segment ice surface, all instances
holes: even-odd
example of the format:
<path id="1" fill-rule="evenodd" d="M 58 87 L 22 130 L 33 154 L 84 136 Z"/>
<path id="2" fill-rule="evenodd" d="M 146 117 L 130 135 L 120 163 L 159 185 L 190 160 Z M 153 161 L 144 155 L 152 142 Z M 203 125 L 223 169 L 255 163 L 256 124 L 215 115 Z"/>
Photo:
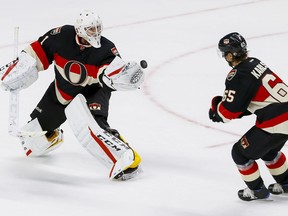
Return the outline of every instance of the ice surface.
<path id="1" fill-rule="evenodd" d="M 249 117 L 224 124 L 216 124 L 209 121 L 207 114 L 212 96 L 222 95 L 226 74 L 230 69 L 224 60 L 217 56 L 216 48 L 219 39 L 227 33 L 237 31 L 246 37 L 251 55 L 259 58 L 286 81 L 288 69 L 287 53 L 288 47 L 288 32 L 287 17 L 288 1 L 283 0 L 134 0 L 82 0 L 18 1 L 1 1 L 0 66 L 4 65 L 13 59 L 13 30 L 15 26 L 20 26 L 19 51 L 51 28 L 67 24 L 72 24 L 80 9 L 89 8 L 96 11 L 105 23 L 103 35 L 114 41 L 123 58 L 139 61 L 146 58 L 149 66 L 146 70 L 146 79 L 143 88 L 136 92 L 115 92 L 111 101 L 109 121 L 112 127 L 117 128 L 142 157 L 144 173 L 136 179 L 125 182 L 109 182 L 107 170 L 78 144 L 66 122 L 63 126 L 65 138 L 64 146 L 47 156 L 39 158 L 26 158 L 17 139 L 9 136 L 7 131 L 8 93 L 0 91 L 1 105 L 0 127 L 1 133 L 0 166 L 0 215 L 11 216 L 76 216 L 109 215 L 138 216 L 245 216 L 251 215 L 272 216 L 285 215 L 287 210 L 287 197 L 274 197 L 274 202 L 243 202 L 238 199 L 237 191 L 245 187 L 230 155 L 231 145 L 247 130 L 254 124 L 255 118 Z M 45 72 L 41 72 L 39 80 L 29 88 L 21 92 L 21 104 L 20 121 L 22 125 L 29 119 L 29 115 L 53 79 L 53 66 Z M 273 180 L 261 162 L 258 162 L 266 184 L 271 184 Z M 288 153 L 286 146 L 283 151 Z"/>

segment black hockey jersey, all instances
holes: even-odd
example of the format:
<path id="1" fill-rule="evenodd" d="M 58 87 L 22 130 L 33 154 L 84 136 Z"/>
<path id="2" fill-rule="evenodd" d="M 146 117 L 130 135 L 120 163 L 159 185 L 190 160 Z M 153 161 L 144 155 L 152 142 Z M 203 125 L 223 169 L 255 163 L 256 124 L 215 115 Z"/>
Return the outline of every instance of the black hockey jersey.
<path id="1" fill-rule="evenodd" d="M 262 62 L 255 58 L 249 58 L 236 66 L 228 73 L 225 84 L 226 87 L 222 101 L 217 105 L 217 112 L 224 122 L 237 118 L 240 118 L 244 115 L 253 113 L 257 115 L 256 126 L 271 133 L 279 133 L 288 134 L 288 88 L 286 84 Z"/>
<path id="2" fill-rule="evenodd" d="M 42 36 L 25 49 L 25 51 L 34 57 L 37 61 L 37 65 L 38 71 L 46 70 L 54 61 L 55 77 L 55 88 L 57 97 L 60 103 L 66 105 L 86 86 L 96 85 L 100 85 L 99 80 L 99 76 L 107 66 L 115 57 L 115 55 L 119 55 L 115 45 L 108 39 L 102 36 L 101 39 L 101 48 L 95 48 L 91 46 L 87 46 L 77 43 L 78 39 L 74 27 L 75 26 L 67 25 L 51 30 Z"/>

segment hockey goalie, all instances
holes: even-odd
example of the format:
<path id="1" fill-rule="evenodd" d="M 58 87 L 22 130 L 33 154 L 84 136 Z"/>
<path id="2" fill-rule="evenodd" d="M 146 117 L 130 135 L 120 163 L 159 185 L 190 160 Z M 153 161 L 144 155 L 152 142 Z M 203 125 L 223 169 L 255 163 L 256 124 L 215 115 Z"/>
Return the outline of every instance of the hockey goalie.
<path id="1" fill-rule="evenodd" d="M 36 41 L 27 46 L 19 55 L 18 60 L 9 66 L 1 78 L 1 88 L 9 92 L 19 91 L 30 86 L 38 79 L 39 72 L 47 70 L 50 65 L 54 63 L 55 78 L 46 91 L 39 103 L 30 115 L 31 119 L 28 123 L 19 129 L 18 136 L 27 156 L 41 156 L 58 148 L 63 142 L 63 131 L 59 128 L 67 120 L 80 144 L 92 155 L 104 164 L 108 169 L 110 179 L 126 180 L 134 177 L 140 173 L 141 158 L 137 153 L 123 138 L 116 129 L 111 128 L 108 122 L 109 101 L 113 91 L 138 90 L 144 79 L 144 74 L 140 65 L 133 61 L 124 61 L 120 56 L 113 42 L 102 36 L 102 20 L 93 12 L 84 10 L 77 19 L 74 26 L 66 25 L 52 29 L 42 36 Z"/>

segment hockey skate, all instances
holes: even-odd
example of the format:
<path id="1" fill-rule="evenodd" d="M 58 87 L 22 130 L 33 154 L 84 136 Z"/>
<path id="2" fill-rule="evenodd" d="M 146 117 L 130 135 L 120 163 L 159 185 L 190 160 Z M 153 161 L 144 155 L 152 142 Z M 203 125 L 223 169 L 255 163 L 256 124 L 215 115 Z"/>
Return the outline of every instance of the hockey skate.
<path id="1" fill-rule="evenodd" d="M 63 130 L 61 129 L 56 129 L 50 134 L 46 134 L 47 139 L 50 144 L 45 151 L 44 154 L 46 154 L 54 150 L 59 147 L 60 147 L 60 146 L 63 142 Z"/>
<path id="2" fill-rule="evenodd" d="M 263 188 L 256 190 L 252 190 L 248 188 L 243 189 L 238 191 L 238 195 L 241 200 L 247 201 L 268 199 L 270 195 L 269 190 L 264 186 L 261 187 Z"/>
<path id="3" fill-rule="evenodd" d="M 114 179 L 120 181 L 124 181 L 134 178 L 140 174 L 141 172 L 142 174 L 142 168 L 139 166 L 138 166 L 134 168 L 128 168 L 114 177 Z"/>
<path id="4" fill-rule="evenodd" d="M 133 150 L 135 158 L 134 161 L 134 163 L 129 167 L 114 177 L 115 180 L 124 181 L 131 179 L 137 176 L 141 173 L 142 173 L 142 169 L 140 165 L 141 159 L 137 152 Z"/>
<path id="5" fill-rule="evenodd" d="M 269 192 L 275 195 L 285 194 L 287 193 L 288 195 L 288 184 L 284 184 L 274 183 L 275 184 L 270 184 L 268 188 Z"/>
<path id="6" fill-rule="evenodd" d="M 114 177 L 115 180 L 124 181 L 131 179 L 137 176 L 141 173 L 142 173 L 142 169 L 139 165 L 141 162 L 141 158 L 135 150 L 133 150 L 135 159 L 134 160 L 133 164 L 129 167 Z M 129 146 L 129 145 L 126 141 L 120 134 L 116 129 L 112 129 L 110 127 L 107 131 L 109 132 L 119 139 L 125 143 Z"/>
<path id="7" fill-rule="evenodd" d="M 26 156 L 39 156 L 44 155 L 54 150 L 60 146 L 63 142 L 63 131 L 60 129 L 55 129 L 54 131 L 46 135 L 46 134 L 42 136 L 38 137 L 22 137 L 20 138 L 22 146 L 25 152 Z"/>

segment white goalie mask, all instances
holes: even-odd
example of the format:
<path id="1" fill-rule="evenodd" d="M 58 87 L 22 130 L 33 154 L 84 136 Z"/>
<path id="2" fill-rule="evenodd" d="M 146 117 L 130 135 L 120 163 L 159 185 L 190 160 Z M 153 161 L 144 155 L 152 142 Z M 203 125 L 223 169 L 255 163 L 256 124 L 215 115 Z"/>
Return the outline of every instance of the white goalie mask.
<path id="1" fill-rule="evenodd" d="M 94 47 L 96 48 L 100 48 L 101 46 L 100 40 L 101 38 L 101 34 L 103 29 L 102 22 L 99 16 L 94 13 L 94 12 L 87 10 L 86 10 L 82 12 L 76 20 L 75 26 L 76 33 L 78 36 L 83 38 L 88 42 Z"/>

